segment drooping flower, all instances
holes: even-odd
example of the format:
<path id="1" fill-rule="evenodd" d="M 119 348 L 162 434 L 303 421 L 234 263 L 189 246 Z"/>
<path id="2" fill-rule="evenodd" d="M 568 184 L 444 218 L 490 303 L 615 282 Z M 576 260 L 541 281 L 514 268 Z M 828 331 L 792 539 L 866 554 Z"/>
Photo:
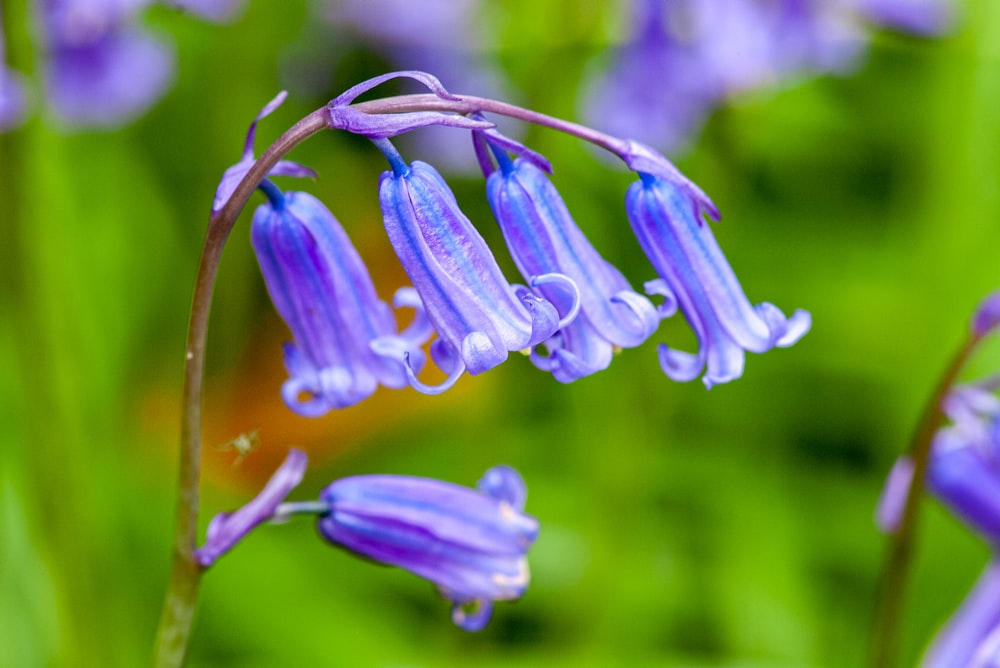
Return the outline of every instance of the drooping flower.
<path id="1" fill-rule="evenodd" d="M 942 408 L 953 423 L 937 432 L 933 442 L 927 466 L 927 484 L 930 491 L 956 514 L 993 545 L 1000 546 L 1000 399 L 983 387 L 968 385 L 954 388 L 946 398 Z"/>
<path id="2" fill-rule="evenodd" d="M 370 396 L 379 384 L 396 389 L 407 385 L 407 368 L 400 361 L 405 357 L 417 371 L 425 361 L 420 347 L 431 332 L 413 288 L 399 289 L 393 303 L 417 309 L 416 316 L 406 331 L 399 335 L 392 309 L 378 297 L 366 267 L 338 221 L 320 201 L 305 192 L 282 193 L 266 180 L 262 186 L 270 200 L 256 210 L 251 226 L 253 246 L 273 304 L 294 335 L 294 343 L 285 344 L 285 364 L 291 378 L 283 384 L 282 397 L 291 410 L 306 416 L 320 416 L 332 409 L 350 406 Z"/>
<path id="3" fill-rule="evenodd" d="M 714 214 L 715 208 L 699 189 L 682 176 L 665 171 L 658 174 L 640 171 L 641 180 L 630 186 L 626 201 L 628 216 L 638 240 L 661 278 L 646 283 L 646 293 L 664 296 L 665 301 L 661 308 L 666 315 L 679 307 L 700 341 L 697 354 L 676 351 L 661 343 L 659 354 L 661 366 L 669 377 L 678 381 L 690 381 L 707 369 L 703 381 L 707 387 L 736 379 L 742 375 L 746 351 L 761 353 L 774 348 L 791 346 L 808 331 L 811 321 L 808 312 L 798 310 L 789 319 L 775 306 L 767 302 L 751 306 L 704 218 L 705 213 Z"/>
<path id="4" fill-rule="evenodd" d="M 208 527 L 205 544 L 195 552 L 195 558 L 201 566 L 206 568 L 212 565 L 217 559 L 230 550 L 252 530 L 264 522 L 274 517 L 279 506 L 291 490 L 300 483 L 306 470 L 308 458 L 304 452 L 292 448 L 283 463 L 273 475 L 260 493 L 250 502 L 235 512 L 218 514 L 211 521 Z"/>
<path id="5" fill-rule="evenodd" d="M 452 619 L 457 625 L 470 632 L 483 628 L 490 618 L 493 601 L 517 599 L 524 594 L 530 579 L 526 555 L 538 533 L 538 521 L 523 512 L 526 492 L 522 479 L 513 469 L 501 466 L 490 469 L 479 482 L 478 491 L 433 479 L 388 475 L 366 475 L 339 479 L 322 491 L 321 497 L 329 506 L 329 511 L 318 519 L 319 534 L 336 545 L 379 562 L 403 568 L 433 583 L 444 597 L 453 602 Z"/>
<path id="6" fill-rule="evenodd" d="M 450 189 L 434 168 L 419 160 L 408 166 L 386 141 L 379 145 L 390 159 L 392 169 L 380 177 L 380 200 L 388 237 L 410 278 L 439 337 L 431 346 L 432 357 L 439 368 L 450 376 L 444 384 L 434 387 L 426 386 L 410 372 L 410 384 L 422 392 L 437 393 L 451 387 L 466 369 L 472 374 L 481 373 L 503 362 L 510 351 L 530 348 L 548 339 L 575 315 L 575 311 L 565 315 L 562 322 L 556 308 L 547 300 L 522 287 L 514 288 L 505 279 L 485 241 L 460 209 Z M 558 283 L 573 292 L 576 287 L 564 275 L 533 276 L 531 284 Z"/>
<path id="7" fill-rule="evenodd" d="M 573 281 L 579 293 L 580 311 L 576 318 L 543 344 L 550 350 L 548 357 L 532 351 L 532 361 L 541 369 L 552 372 L 557 380 L 567 383 L 605 368 L 610 364 L 613 349 L 639 346 L 654 332 L 659 322 L 657 310 L 647 298 L 634 292 L 620 271 L 600 256 L 574 222 L 562 199 L 544 172 L 535 165 L 520 158 L 512 162 L 503 150 L 496 153 L 500 169 L 489 175 L 487 182 L 488 199 L 516 264 L 525 278 L 552 273 L 563 274 Z M 539 292 L 563 314 L 572 309 L 572 296 L 559 286 L 539 285 Z"/>

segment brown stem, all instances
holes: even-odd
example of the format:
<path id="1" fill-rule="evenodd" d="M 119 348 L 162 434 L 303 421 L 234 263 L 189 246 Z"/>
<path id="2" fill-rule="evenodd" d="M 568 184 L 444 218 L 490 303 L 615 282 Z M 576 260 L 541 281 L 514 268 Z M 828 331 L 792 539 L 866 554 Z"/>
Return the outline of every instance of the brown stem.
<path id="1" fill-rule="evenodd" d="M 935 435 L 944 423 L 945 416 L 942 410 L 942 401 L 955 383 L 958 375 L 982 337 L 973 335 L 969 338 L 957 352 L 939 382 L 925 410 L 918 430 L 912 443 L 909 454 L 913 462 L 912 480 L 907 492 L 903 511 L 898 528 L 890 537 L 890 546 L 883 565 L 878 605 L 873 626 L 871 661 L 872 668 L 892 668 L 898 662 L 899 628 L 904 606 L 907 578 L 912 560 L 920 505 L 932 443 Z"/>
<path id="2" fill-rule="evenodd" d="M 197 537 L 201 452 L 202 398 L 207 331 L 213 290 L 223 247 L 240 213 L 254 190 L 274 165 L 296 145 L 327 127 L 327 115 L 324 107 L 311 113 L 282 135 L 253 165 L 222 209 L 210 219 L 195 282 L 189 323 L 185 361 L 176 527 L 173 550 L 173 565 L 154 650 L 154 665 L 158 668 L 177 668 L 183 665 L 196 605 L 202 569 L 194 557 Z"/>

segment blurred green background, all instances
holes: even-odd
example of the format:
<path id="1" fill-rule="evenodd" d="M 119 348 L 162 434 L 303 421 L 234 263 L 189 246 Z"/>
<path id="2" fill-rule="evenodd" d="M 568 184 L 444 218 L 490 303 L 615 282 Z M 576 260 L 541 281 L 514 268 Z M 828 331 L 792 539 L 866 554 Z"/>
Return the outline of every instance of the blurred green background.
<path id="1" fill-rule="evenodd" d="M 564 387 L 519 356 L 437 398 L 385 389 L 363 404 L 318 420 L 299 419 L 280 404 L 280 342 L 287 334 L 268 302 L 248 241 L 248 213 L 239 224 L 223 258 L 209 342 L 202 523 L 252 497 L 291 445 L 308 450 L 312 466 L 292 499 L 308 499 L 340 475 L 381 472 L 429 476 L 470 485 L 492 464 L 507 463 L 522 471 L 542 533 L 530 557 L 534 580 L 523 601 L 498 605 L 490 627 L 470 636 L 449 624 L 446 603 L 414 575 L 361 562 L 321 542 L 307 519 L 261 528 L 205 575 L 189 666 L 623 666 L 832 667 L 864 664 L 884 545 L 871 520 L 883 477 L 908 441 L 935 380 L 960 342 L 975 304 L 1000 283 L 1000 3 L 969 0 L 957 29 L 945 39 L 925 40 L 881 32 L 855 76 L 819 78 L 739 97 L 717 112 L 679 166 L 711 195 L 724 214 L 714 230 L 752 301 L 811 310 L 815 327 L 796 347 L 749 358 L 742 380 L 714 388 L 669 382 L 656 364 L 655 343 L 694 344 L 679 315 L 641 348 L 623 352 L 607 371 Z M 342 89 L 390 67 L 360 42 L 315 27 L 302 0 L 252 1 L 239 22 L 214 27 L 164 9 L 151 11 L 148 22 L 178 43 L 177 85 L 154 110 L 122 131 L 62 134 L 40 113 L 0 144 L 0 666 L 131 666 L 147 664 L 169 569 L 184 333 L 197 258 L 218 178 L 239 156 L 247 123 L 300 66 L 312 62 L 321 92 L 298 92 L 259 129 L 258 147 Z M 608 45 L 611 3 L 516 1 L 492 5 L 497 59 L 521 104 L 572 120 L 587 63 Z M 344 222 L 386 298 L 404 279 L 380 227 L 376 183 L 384 161 L 366 142 L 328 132 L 292 153 L 321 174 L 308 188 Z M 526 140 L 552 160 L 557 187 L 596 246 L 637 284 L 654 276 L 629 230 L 621 202 L 632 177 L 566 136 L 530 129 Z M 903 663 L 909 666 L 966 593 L 986 559 L 987 547 L 933 503 L 926 504 L 903 631 Z M 466 211 L 503 256 L 478 177 L 450 179 Z M 6 2 L 11 63 L 31 73 L 23 6 Z M 242 461 L 220 445 L 254 429 L 262 445 Z M 992 346 L 969 373 L 997 368 L 1000 348 Z"/>

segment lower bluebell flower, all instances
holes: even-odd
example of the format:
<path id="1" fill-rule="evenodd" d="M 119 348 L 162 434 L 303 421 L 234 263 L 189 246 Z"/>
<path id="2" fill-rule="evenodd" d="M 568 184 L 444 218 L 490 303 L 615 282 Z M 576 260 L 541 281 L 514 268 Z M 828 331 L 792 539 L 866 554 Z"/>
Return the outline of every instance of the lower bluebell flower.
<path id="1" fill-rule="evenodd" d="M 557 380 L 567 383 L 608 367 L 614 347 L 625 348 L 641 345 L 656 329 L 660 319 L 656 309 L 647 298 L 633 291 L 621 272 L 600 256 L 574 222 L 558 192 L 540 168 L 520 158 L 512 162 L 503 151 L 495 151 L 500 169 L 491 173 L 486 183 L 488 199 L 516 264 L 525 278 L 552 273 L 563 274 L 573 281 L 578 291 L 579 315 L 544 343 L 550 353 L 546 357 L 533 350 L 532 359 L 536 366 L 551 372 Z M 573 296 L 558 286 L 542 285 L 538 291 L 564 314 L 572 308 Z"/>
<path id="2" fill-rule="evenodd" d="M 500 466 L 487 471 L 475 490 L 431 479 L 388 475 L 364 475 L 337 480 L 320 493 L 330 510 L 317 521 L 320 534 L 335 545 L 376 561 L 406 569 L 436 585 L 443 596 L 453 602 L 452 621 L 467 631 L 479 630 L 488 622 L 494 601 L 516 599 L 523 595 L 530 581 L 526 554 L 538 534 L 538 521 L 523 512 L 526 493 L 523 481 L 514 469 Z"/>
<path id="3" fill-rule="evenodd" d="M 776 347 L 791 346 L 809 330 L 812 320 L 807 312 L 798 309 L 789 319 L 774 305 L 767 303 L 751 306 L 702 214 L 715 208 L 685 181 L 640 172 L 641 180 L 630 187 L 626 202 L 628 215 L 637 238 L 661 278 L 646 283 L 646 293 L 664 295 L 664 314 L 680 308 L 699 339 L 699 350 L 695 355 L 671 349 L 662 343 L 659 349 L 660 363 L 665 373 L 676 381 L 694 380 L 707 366 L 703 381 L 707 387 L 736 379 L 742 375 L 746 351 L 761 353 Z"/>
<path id="4" fill-rule="evenodd" d="M 560 319 L 560 315 L 550 302 L 525 288 L 514 288 L 506 280 L 484 240 L 461 211 L 450 189 L 433 166 L 418 161 L 409 166 L 385 143 L 380 145 L 391 161 L 393 171 L 383 173 L 380 180 L 380 199 L 388 237 L 421 299 L 428 318 L 440 337 L 430 346 L 433 360 L 450 378 L 438 387 L 427 386 L 410 374 L 410 384 L 422 392 L 435 393 L 451 387 L 466 369 L 472 374 L 482 373 L 503 362 L 510 351 L 528 349 L 548 339 L 571 319 L 575 311 Z M 533 286 L 548 282 L 563 284 L 567 290 L 576 291 L 570 280 L 563 276 L 547 275 L 532 278 Z"/>
<path id="5" fill-rule="evenodd" d="M 293 333 L 294 343 L 285 345 L 285 363 L 290 375 L 282 389 L 282 397 L 291 409 L 305 416 L 319 416 L 332 409 L 350 406 L 370 396 L 379 384 L 396 389 L 407 385 L 407 368 L 400 360 L 406 356 L 413 367 L 420 370 L 424 360 L 421 347 L 431 332 L 413 290 L 405 288 L 397 293 L 395 305 L 417 308 L 417 316 L 406 331 L 398 335 L 394 314 L 388 305 L 379 300 L 368 271 L 340 224 L 321 202 L 309 194 L 297 192 L 283 194 L 266 180 L 262 186 L 270 200 L 256 210 L 252 224 L 252 243 L 273 304 Z M 375 354 L 374 349 L 392 351 L 393 355 Z"/>

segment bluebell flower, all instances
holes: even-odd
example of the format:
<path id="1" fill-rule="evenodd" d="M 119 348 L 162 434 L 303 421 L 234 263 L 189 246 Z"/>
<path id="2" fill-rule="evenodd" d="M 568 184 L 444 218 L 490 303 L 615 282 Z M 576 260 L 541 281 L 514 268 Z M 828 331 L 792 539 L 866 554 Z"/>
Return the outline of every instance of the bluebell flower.
<path id="1" fill-rule="evenodd" d="M 503 151 L 495 151 L 500 169 L 489 175 L 487 182 L 488 199 L 516 264 L 525 278 L 552 273 L 564 274 L 575 284 L 579 294 L 580 307 L 578 316 L 543 344 L 550 350 L 547 357 L 532 350 L 532 361 L 541 369 L 552 372 L 557 380 L 567 383 L 606 368 L 610 363 L 614 347 L 625 348 L 641 345 L 656 329 L 660 320 L 657 310 L 647 298 L 635 292 L 620 271 L 600 256 L 577 226 L 557 191 L 543 171 L 530 162 L 520 158 L 512 162 Z M 541 285 L 538 291 L 564 314 L 572 308 L 573 296 L 559 286 Z"/>
<path id="2" fill-rule="evenodd" d="M 282 193 L 266 180 L 262 185 L 270 200 L 254 213 L 251 230 L 253 246 L 273 304 L 294 335 L 294 343 L 285 344 L 285 364 L 291 378 L 282 385 L 282 398 L 293 411 L 306 416 L 320 416 L 332 409 L 350 406 L 370 396 L 379 384 L 396 389 L 407 385 L 407 368 L 421 369 L 425 357 L 420 347 L 431 333 L 413 288 L 399 289 L 393 304 L 417 309 L 416 317 L 405 332 L 398 334 L 393 310 L 378 298 L 368 271 L 340 224 L 320 201 L 305 192 Z M 400 361 L 406 357 L 409 367 Z"/>
<path id="3" fill-rule="evenodd" d="M 211 566 L 217 559 L 230 550 L 253 529 L 276 515 L 279 506 L 291 490 L 300 483 L 306 470 L 308 458 L 304 452 L 292 448 L 283 463 L 273 475 L 260 493 L 250 502 L 235 512 L 218 514 L 211 521 L 208 526 L 205 544 L 196 550 L 195 557 L 199 564 L 204 568 Z"/>
<path id="4" fill-rule="evenodd" d="M 432 387 L 420 382 L 410 370 L 410 385 L 425 393 L 441 392 L 453 385 L 466 369 L 472 374 L 481 373 L 503 362 L 510 351 L 528 349 L 548 339 L 575 316 L 575 311 L 565 314 L 562 320 L 556 308 L 547 300 L 522 287 L 514 288 L 505 279 L 485 241 L 460 209 L 450 189 L 434 168 L 420 161 L 407 165 L 385 142 L 380 146 L 389 156 L 393 169 L 380 177 L 380 200 L 388 237 L 418 293 L 431 323 L 440 337 L 431 345 L 431 355 L 438 367 L 450 376 L 442 385 Z M 532 278 L 533 286 L 550 281 L 574 292 L 576 287 L 565 276 L 545 275 Z"/>
<path id="5" fill-rule="evenodd" d="M 319 533 L 330 542 L 362 556 L 407 570 L 435 584 L 442 595 L 453 603 L 452 620 L 466 631 L 480 630 L 489 620 L 494 601 L 517 599 L 525 593 L 530 578 L 526 555 L 538 533 L 538 521 L 523 512 L 526 495 L 525 485 L 515 470 L 503 466 L 490 469 L 477 485 L 479 491 L 431 479 L 388 475 L 366 475 L 339 479 L 322 491 L 321 498 L 330 508 L 318 521 Z"/>
<path id="6" fill-rule="evenodd" d="M 700 341 L 696 355 L 675 350 L 663 344 L 659 347 L 660 364 L 667 375 L 677 381 L 690 381 L 707 369 L 703 381 L 707 387 L 739 378 L 743 371 L 746 351 L 761 353 L 773 348 L 791 346 L 808 331 L 811 321 L 808 312 L 798 310 L 789 319 L 773 304 L 751 305 L 703 217 L 705 213 L 718 217 L 713 204 L 693 185 L 667 163 L 659 174 L 640 171 L 641 180 L 630 187 L 626 200 L 628 216 L 638 240 L 661 278 L 646 283 L 646 293 L 661 295 L 666 299 L 661 308 L 665 316 L 679 307 Z M 632 155 L 625 159 L 632 164 L 645 164 L 650 155 L 642 155 L 642 163 Z"/>
<path id="7" fill-rule="evenodd" d="M 947 396 L 942 407 L 952 424 L 938 431 L 933 441 L 927 468 L 927 484 L 930 491 L 957 515 L 995 546 L 1000 546 L 1000 400 L 987 389 L 976 385 L 956 387 Z"/>

